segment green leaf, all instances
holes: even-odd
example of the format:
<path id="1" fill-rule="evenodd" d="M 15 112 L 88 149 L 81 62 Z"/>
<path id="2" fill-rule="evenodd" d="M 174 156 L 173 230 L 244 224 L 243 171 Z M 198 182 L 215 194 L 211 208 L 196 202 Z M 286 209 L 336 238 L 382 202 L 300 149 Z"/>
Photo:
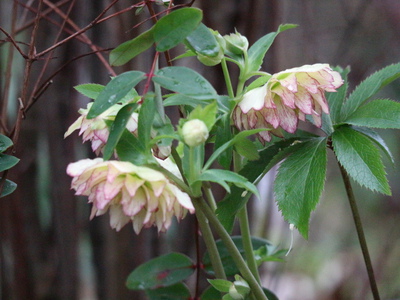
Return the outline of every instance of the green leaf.
<path id="1" fill-rule="evenodd" d="M 232 158 L 232 152 L 233 150 L 231 144 L 228 142 L 232 139 L 232 135 L 230 121 L 231 123 L 230 113 L 226 113 L 221 116 L 217 122 L 216 130 L 217 130 L 213 154 L 225 144 L 227 147 L 218 153 L 214 156 L 218 161 L 219 164 L 225 169 L 230 169 Z M 214 160 L 210 160 L 210 166 L 213 161 Z M 207 163 L 208 165 L 208 160 Z"/>
<path id="2" fill-rule="evenodd" d="M 141 81 L 145 78 L 145 73 L 140 71 L 130 71 L 121 74 L 111 80 L 100 93 L 94 102 L 87 116 L 88 119 L 94 118 L 102 113 L 113 105 L 117 103 L 122 99 Z"/>
<path id="3" fill-rule="evenodd" d="M 0 134 L 0 152 L 3 152 L 11 146 L 13 145 L 13 143 L 11 139 L 4 135 Z"/>
<path id="4" fill-rule="evenodd" d="M 340 113 L 344 102 L 346 98 L 348 87 L 348 83 L 347 76 L 350 71 L 350 67 L 343 69 L 339 67 L 333 68 L 333 69 L 340 73 L 344 81 L 343 85 L 335 92 L 326 93 L 326 98 L 329 105 L 329 108 L 330 114 L 329 114 L 333 124 L 336 124 L 342 121 L 340 118 Z M 333 132 L 331 132 L 327 134 L 331 134 Z"/>
<path id="5" fill-rule="evenodd" d="M 227 293 L 232 285 L 232 282 L 226 280 L 220 279 L 208 279 L 208 282 L 217 290 L 221 292 Z"/>
<path id="6" fill-rule="evenodd" d="M 377 191 L 384 194 L 389 195 L 391 194 L 383 164 L 378 150 L 370 139 L 363 134 L 347 126 L 341 126 L 333 133 L 332 138 L 333 145 L 336 156 L 339 162 L 353 179 L 361 185 L 373 191 Z"/>
<path id="7" fill-rule="evenodd" d="M 385 99 L 379 99 L 368 102 L 366 105 L 361 106 L 350 116 L 346 119 L 346 123 L 358 126 L 364 126 L 374 128 L 389 128 L 400 129 L 400 103 L 391 100 Z"/>
<path id="8" fill-rule="evenodd" d="M 132 290 L 139 290 L 152 289 L 161 287 L 170 286 L 188 278 L 194 271 L 192 259 L 180 253 L 168 253 L 170 254 L 163 255 L 153 259 L 139 266 L 128 276 L 126 284 L 127 287 Z"/>
<path id="9" fill-rule="evenodd" d="M 163 287 L 155 289 L 150 289 L 146 290 L 146 294 L 149 298 L 151 300 L 185 300 L 190 299 L 191 295 L 189 290 L 185 284 L 181 283 L 176 283 L 176 284 L 165 287 Z"/>
<path id="10" fill-rule="evenodd" d="M 197 179 L 199 181 L 209 181 L 214 182 L 219 184 L 227 190 L 227 192 L 230 192 L 230 188 L 227 182 L 232 183 L 239 187 L 243 188 L 249 191 L 255 195 L 259 198 L 259 193 L 257 187 L 251 183 L 244 177 L 238 174 L 231 171 L 218 169 L 208 169 L 203 172 Z"/>
<path id="11" fill-rule="evenodd" d="M 140 109 L 138 120 L 138 138 L 141 143 L 146 146 L 149 146 L 149 142 L 151 137 L 151 131 L 156 112 L 154 94 L 147 94 Z"/>
<path id="12" fill-rule="evenodd" d="M 249 63 L 248 73 L 254 72 L 259 70 L 263 62 L 264 57 L 266 53 L 272 44 L 277 35 L 285 30 L 297 27 L 297 25 L 291 24 L 286 24 L 284 25 L 280 25 L 277 31 L 268 34 L 264 36 L 257 41 L 252 45 L 248 51 Z"/>
<path id="13" fill-rule="evenodd" d="M 203 100 L 196 99 L 182 94 L 175 94 L 173 95 L 168 97 L 164 100 L 163 104 L 165 107 L 170 106 L 185 105 L 190 106 L 194 108 L 205 103 Z"/>
<path id="14" fill-rule="evenodd" d="M 241 156 L 242 156 L 248 159 L 249 160 L 255 160 L 259 159 L 259 156 L 257 148 L 255 144 L 255 143 L 244 137 L 240 137 L 242 138 L 237 138 L 235 144 L 234 143 L 235 149 Z"/>
<path id="15" fill-rule="evenodd" d="M 260 87 L 268 82 L 268 80 L 273 76 L 269 75 L 264 75 L 259 77 L 252 82 L 251 83 L 246 89 L 246 92 L 248 92 L 253 89 Z"/>
<path id="16" fill-rule="evenodd" d="M 232 276 L 236 274 L 240 273 L 236 266 L 233 259 L 225 245 L 220 239 L 216 243 L 217 248 L 220 255 L 221 259 L 227 277 L 228 276 Z M 272 246 L 270 242 L 267 240 L 255 237 L 251 237 L 251 241 L 252 245 L 255 250 L 265 246 L 269 247 Z M 205 270 L 208 274 L 214 275 L 214 271 L 213 271 L 208 251 L 206 251 L 203 257 L 203 262 Z M 232 240 L 243 257 L 245 255 L 245 251 L 243 247 L 242 238 L 241 236 L 232 236 Z"/>
<path id="17" fill-rule="evenodd" d="M 111 65 L 115 66 L 119 66 L 123 65 L 141 53 L 145 51 L 151 47 L 154 43 L 153 32 L 153 26 L 152 28 L 142 33 L 134 39 L 125 42 L 120 45 L 110 52 L 109 60 Z"/>
<path id="18" fill-rule="evenodd" d="M 4 183 L 3 188 L 1 193 L 0 198 L 8 195 L 15 191 L 16 187 L 17 189 L 17 184 L 7 179 L 6 179 Z M 0 179 L 1 181 L 1 176 Z"/>
<path id="19" fill-rule="evenodd" d="M 16 165 L 19 161 L 19 159 L 13 156 L 4 154 L 0 154 L 0 172 L 2 172 L 11 168 Z"/>
<path id="20" fill-rule="evenodd" d="M 200 298 L 200 300 L 220 300 L 221 298 L 222 297 L 220 292 L 214 288 L 215 287 L 210 286 L 203 292 Z"/>
<path id="21" fill-rule="evenodd" d="M 375 94 L 383 87 L 400 77 L 400 62 L 386 67 L 378 71 L 371 75 L 367 78 L 360 84 L 356 87 L 342 107 L 342 117 L 343 121 L 346 121 L 348 117 L 354 113 L 358 108 L 358 107 Z"/>
<path id="22" fill-rule="evenodd" d="M 264 175 L 275 165 L 295 150 L 299 144 L 294 144 L 300 139 L 294 138 L 288 138 L 290 139 L 280 141 L 259 152 L 260 158 L 254 161 L 250 161 L 240 170 L 239 174 L 247 178 L 250 182 L 254 182 L 258 178 Z M 249 197 L 243 197 L 242 195 L 244 190 L 236 187 L 232 187 L 231 192 L 226 198 L 218 203 L 218 207 L 216 211 L 218 218 L 229 233 L 232 230 L 234 221 L 236 214 L 248 201 Z M 211 160 L 211 156 L 207 163 Z M 214 153 L 220 150 L 220 149 L 214 152 Z"/>
<path id="23" fill-rule="evenodd" d="M 148 162 L 147 158 L 150 154 L 146 152 L 146 147 L 131 133 L 125 129 L 122 134 L 116 148 L 117 153 L 120 160 L 124 161 L 128 161 L 136 165 L 142 165 Z"/>
<path id="24" fill-rule="evenodd" d="M 202 76 L 198 73 L 186 67 L 172 67 L 166 67 L 159 70 L 155 72 L 155 76 L 151 79 L 157 83 L 161 86 L 169 90 L 180 93 L 193 98 L 198 99 L 217 99 L 217 94 L 215 90 L 211 84 Z"/>
<path id="25" fill-rule="evenodd" d="M 110 159 L 121 137 L 132 114 L 138 106 L 137 103 L 132 103 L 124 106 L 120 109 L 115 118 L 115 119 L 110 128 L 110 133 L 106 144 L 104 150 L 103 159 L 106 160 Z"/>
<path id="26" fill-rule="evenodd" d="M 280 166 L 275 181 L 274 190 L 276 200 L 284 218 L 287 222 L 296 226 L 301 234 L 306 238 L 308 237 L 309 223 L 311 213 L 315 208 L 320 198 L 324 185 L 326 174 L 327 153 L 326 152 L 326 138 L 316 138 L 299 144 L 298 147 Z"/>
<path id="27" fill-rule="evenodd" d="M 216 57 L 219 53 L 220 47 L 215 37 L 212 33 L 209 28 L 202 23 L 200 23 L 198 27 L 192 32 L 187 36 L 186 40 L 190 47 L 198 53 L 204 55 L 208 57 Z"/>
<path id="28" fill-rule="evenodd" d="M 156 50 L 160 52 L 166 51 L 176 46 L 184 40 L 200 23 L 202 19 L 202 10 L 195 8 L 183 8 L 176 10 L 167 15 L 163 17 L 155 24 L 153 28 L 153 32 L 154 40 L 156 44 Z"/>
<path id="29" fill-rule="evenodd" d="M 371 129 L 366 127 L 351 127 L 356 131 L 360 132 L 372 140 L 383 152 L 391 162 L 393 165 L 394 163 L 394 158 L 390 150 L 381 136 Z"/>
<path id="30" fill-rule="evenodd" d="M 191 112 L 187 118 L 189 120 L 197 119 L 203 121 L 206 125 L 208 130 L 210 131 L 214 125 L 215 124 L 217 111 L 218 110 L 217 103 L 218 102 L 214 101 L 213 102 L 203 107 L 202 106 L 198 106 Z"/>
<path id="31" fill-rule="evenodd" d="M 91 99 L 96 99 L 100 93 L 104 88 L 104 85 L 96 84 L 88 83 L 90 84 L 82 84 L 74 87 L 78 92 L 87 97 Z"/>

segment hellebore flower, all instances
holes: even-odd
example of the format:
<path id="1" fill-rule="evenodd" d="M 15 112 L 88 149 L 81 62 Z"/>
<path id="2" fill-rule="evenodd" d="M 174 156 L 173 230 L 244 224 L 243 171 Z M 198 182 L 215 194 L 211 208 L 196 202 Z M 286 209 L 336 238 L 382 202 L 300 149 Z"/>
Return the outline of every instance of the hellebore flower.
<path id="1" fill-rule="evenodd" d="M 259 133 L 260 137 L 265 141 L 270 141 L 271 137 L 270 132 L 278 136 L 282 136 L 280 132 L 281 128 L 290 133 L 294 133 L 298 125 L 298 120 L 305 121 L 305 115 L 311 115 L 317 127 L 321 127 L 322 123 L 321 116 L 323 112 L 329 115 L 329 107 L 324 92 L 334 92 L 344 83 L 339 73 L 331 69 L 328 64 L 314 64 L 286 70 L 273 75 L 264 86 L 253 89 L 246 93 L 234 110 L 233 115 L 234 123 L 239 129 L 270 128 L 272 131 L 264 131 Z"/>
<path id="2" fill-rule="evenodd" d="M 63 137 L 65 138 L 71 134 L 75 130 L 79 129 L 79 135 L 82 135 L 83 142 L 91 141 L 91 145 L 92 149 L 97 155 L 101 152 L 105 145 L 108 139 L 109 133 L 109 129 L 106 122 L 108 120 L 113 121 L 115 118 L 118 112 L 123 106 L 119 104 L 114 105 L 98 116 L 92 119 L 87 119 L 86 117 L 91 107 L 92 103 L 89 103 L 86 109 L 81 109 L 78 111 L 81 115 L 69 128 Z M 138 113 L 133 113 L 130 118 L 127 124 L 127 129 L 132 132 L 137 131 Z"/>
<path id="3" fill-rule="evenodd" d="M 135 231 L 138 235 L 142 229 L 157 225 L 159 233 L 167 230 L 171 224 L 173 215 L 180 221 L 188 212 L 194 213 L 194 208 L 189 196 L 168 180 L 161 172 L 145 167 L 133 165 L 129 162 L 115 161 L 105 161 L 101 158 L 95 159 L 85 159 L 69 164 L 67 168 L 67 174 L 73 177 L 71 187 L 79 195 L 89 196 L 89 202 L 93 204 L 91 218 L 105 214 L 109 209 L 110 215 L 110 226 L 118 231 L 131 220 Z"/>

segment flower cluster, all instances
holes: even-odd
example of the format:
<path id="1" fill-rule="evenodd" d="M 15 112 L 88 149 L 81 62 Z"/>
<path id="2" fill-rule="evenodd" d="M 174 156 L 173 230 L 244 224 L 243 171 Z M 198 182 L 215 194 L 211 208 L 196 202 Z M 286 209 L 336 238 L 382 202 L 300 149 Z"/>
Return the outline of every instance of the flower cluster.
<path id="1" fill-rule="evenodd" d="M 73 178 L 71 187 L 76 191 L 76 195 L 82 195 L 89 196 L 89 202 L 93 203 L 91 218 L 104 214 L 109 210 L 111 227 L 119 231 L 123 226 L 132 220 L 134 230 L 138 235 L 143 227 L 147 228 L 155 225 L 160 233 L 167 230 L 171 223 L 173 215 L 180 221 L 188 212 L 194 213 L 194 208 L 189 196 L 172 183 L 160 172 L 146 167 L 133 165 L 129 162 L 117 161 L 105 161 L 101 158 L 95 159 L 84 159 L 68 165 L 67 172 Z M 177 167 L 173 163 L 169 163 L 173 167 Z M 170 170 L 176 174 L 175 170 Z"/>
<path id="2" fill-rule="evenodd" d="M 266 128 L 272 129 L 269 131 L 263 131 L 259 133 L 260 137 L 265 141 L 270 141 L 271 137 L 270 133 L 281 136 L 280 130 L 281 128 L 290 133 L 294 133 L 298 125 L 298 120 L 304 121 L 306 115 L 311 115 L 316 126 L 321 127 L 322 122 L 321 117 L 323 112 L 329 114 L 329 108 L 324 92 L 334 92 L 343 84 L 343 80 L 338 72 L 334 71 L 326 64 L 314 64 L 286 70 L 273 75 L 265 85 L 261 87 L 253 89 L 246 93 L 233 112 L 233 117 L 235 125 L 241 130 L 245 129 Z"/>
<path id="3" fill-rule="evenodd" d="M 81 115 L 69 128 L 65 134 L 64 138 L 70 135 L 75 130 L 79 129 L 79 135 L 82 135 L 83 142 L 87 141 L 91 141 L 91 146 L 93 151 L 98 155 L 100 154 L 104 147 L 107 141 L 109 134 L 109 128 L 106 121 L 113 121 L 115 118 L 118 112 L 123 106 L 119 104 L 114 105 L 98 116 L 92 119 L 87 119 L 87 115 L 91 107 L 92 103 L 89 103 L 86 109 L 80 109 L 79 112 Z M 127 129 L 131 132 L 135 132 L 137 129 L 138 117 L 138 113 L 133 113 L 130 118 L 127 124 Z"/>

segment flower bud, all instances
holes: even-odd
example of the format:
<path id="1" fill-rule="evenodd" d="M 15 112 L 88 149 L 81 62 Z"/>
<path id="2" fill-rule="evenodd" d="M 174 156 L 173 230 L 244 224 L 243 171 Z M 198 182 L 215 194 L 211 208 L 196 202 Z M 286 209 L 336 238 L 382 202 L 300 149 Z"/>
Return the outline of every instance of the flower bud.
<path id="1" fill-rule="evenodd" d="M 234 54 L 239 55 L 240 55 L 247 51 L 249 45 L 248 41 L 246 37 L 241 35 L 240 33 L 236 32 L 235 34 L 225 35 L 224 38 L 226 42 L 226 50 Z"/>
<path id="2" fill-rule="evenodd" d="M 197 146 L 205 142 L 207 139 L 209 135 L 208 129 L 205 123 L 202 121 L 198 119 L 194 119 L 188 121 L 183 125 L 181 133 L 184 141 L 188 146 L 193 147 Z"/>

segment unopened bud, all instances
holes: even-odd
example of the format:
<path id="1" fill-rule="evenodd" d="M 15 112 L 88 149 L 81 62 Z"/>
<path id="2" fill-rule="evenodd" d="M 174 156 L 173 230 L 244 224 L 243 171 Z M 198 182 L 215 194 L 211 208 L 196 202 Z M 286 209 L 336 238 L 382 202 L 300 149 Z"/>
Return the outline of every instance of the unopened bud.
<path id="1" fill-rule="evenodd" d="M 205 142 L 207 139 L 209 135 L 208 129 L 205 123 L 202 121 L 198 119 L 188 120 L 183 126 L 182 129 L 182 136 L 184 140 L 184 141 L 188 146 L 193 147 L 197 146 Z"/>
<path id="2" fill-rule="evenodd" d="M 247 51 L 249 45 L 248 41 L 246 37 L 241 35 L 240 33 L 236 32 L 235 34 L 225 35 L 224 38 L 226 42 L 226 47 L 227 51 L 231 52 L 237 55 L 240 55 Z"/>

